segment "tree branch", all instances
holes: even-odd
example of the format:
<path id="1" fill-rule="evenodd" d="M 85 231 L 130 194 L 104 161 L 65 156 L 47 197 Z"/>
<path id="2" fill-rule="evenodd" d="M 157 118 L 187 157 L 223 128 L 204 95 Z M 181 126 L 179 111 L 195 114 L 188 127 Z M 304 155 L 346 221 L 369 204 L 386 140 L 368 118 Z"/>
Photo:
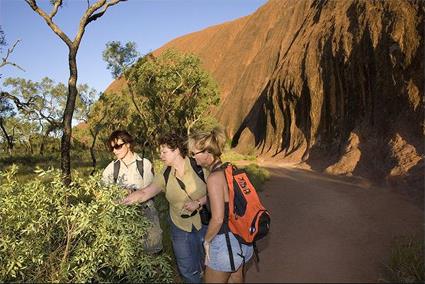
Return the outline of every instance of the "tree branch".
<path id="1" fill-rule="evenodd" d="M 142 118 L 143 123 L 145 123 L 145 117 L 143 113 L 139 107 L 136 101 L 135 96 L 133 92 L 129 92 L 131 93 L 131 97 L 133 104 L 136 109 L 136 110 L 141 118 Z M 146 102 L 142 102 L 142 106 L 144 103 Z"/>
<path id="2" fill-rule="evenodd" d="M 177 70 L 176 72 L 177 74 L 180 78 L 180 83 L 171 93 L 171 95 L 174 95 L 177 90 L 181 87 L 182 87 L 184 82 L 183 78 L 179 72 Z"/>
<path id="3" fill-rule="evenodd" d="M 56 0 L 55 4 L 51 13 L 49 16 L 50 20 L 52 20 L 54 16 L 55 16 L 57 12 L 59 7 L 62 6 L 62 0 Z"/>
<path id="4" fill-rule="evenodd" d="M 90 16 L 87 21 L 86 25 L 92 21 L 94 21 L 96 20 L 104 14 L 109 7 L 118 4 L 119 2 L 128 1 L 126 0 L 113 0 L 110 2 L 108 2 L 103 5 L 103 10 L 100 12 L 96 14 Z"/>
<path id="5" fill-rule="evenodd" d="M 105 1 L 107 0 L 100 0 L 88 8 L 83 16 L 80 21 L 80 24 L 78 32 L 74 40 L 74 43 L 78 45 L 84 33 L 85 29 L 86 26 L 91 22 L 96 20 L 104 14 L 109 7 L 118 4 L 119 2 L 128 1 L 126 0 L 113 0 L 110 2 Z M 104 7 L 102 11 L 96 14 L 93 14 L 102 7 Z"/>
<path id="6" fill-rule="evenodd" d="M 17 40 L 10 49 L 9 47 L 6 56 L 7 57 L 2 58 L 2 61 L 0 65 L 0 68 L 6 65 L 11 65 L 18 68 L 23 71 L 25 72 L 25 70 L 15 63 L 8 61 L 7 60 L 11 53 L 13 53 L 14 49 L 16 46 L 20 41 L 21 40 Z"/>
<path id="7" fill-rule="evenodd" d="M 72 46 L 72 42 L 68 37 L 52 20 L 53 17 L 48 16 L 45 11 L 41 9 L 37 6 L 36 0 L 25 0 L 31 8 L 45 20 L 48 25 L 52 30 L 54 32 L 67 44 L 70 49 Z M 54 9 L 51 13 L 53 14 Z"/>
<path id="8" fill-rule="evenodd" d="M 57 120 L 51 116 L 45 115 L 40 111 L 33 109 L 33 101 L 35 97 L 32 97 L 26 101 L 22 101 L 17 97 L 7 92 L 2 91 L 0 94 L 0 97 L 3 97 L 9 99 L 13 101 L 17 109 L 21 111 L 25 114 L 29 116 L 34 115 L 36 120 L 40 121 L 43 120 L 47 121 L 52 128 L 54 129 L 58 129 L 62 128 L 62 122 Z"/>
<path id="9" fill-rule="evenodd" d="M 27 108 L 30 108 L 32 103 L 32 99 L 31 98 L 26 102 L 21 102 L 21 100 L 17 97 L 7 92 L 3 91 L 1 92 L 0 93 L 0 97 L 3 97 L 12 100 L 17 108 L 20 110 L 25 111 L 29 109 Z"/>

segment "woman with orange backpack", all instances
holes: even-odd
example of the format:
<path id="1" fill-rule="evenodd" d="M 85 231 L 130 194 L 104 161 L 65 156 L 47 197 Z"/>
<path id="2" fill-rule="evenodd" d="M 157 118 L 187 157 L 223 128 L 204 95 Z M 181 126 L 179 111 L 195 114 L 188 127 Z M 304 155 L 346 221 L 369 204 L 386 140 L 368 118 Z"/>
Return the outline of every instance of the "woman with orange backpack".
<path id="1" fill-rule="evenodd" d="M 240 243 L 229 229 L 228 223 L 229 217 L 229 191 L 228 186 L 220 157 L 223 151 L 225 140 L 225 133 L 220 129 L 216 128 L 210 132 L 200 132 L 192 134 L 189 138 L 189 145 L 190 155 L 196 160 L 197 164 L 209 170 L 210 174 L 207 179 L 207 189 L 208 199 L 211 211 L 211 217 L 205 237 L 204 245 L 205 251 L 205 263 L 206 267 L 204 275 L 204 282 L 209 283 L 240 283 L 244 282 L 244 264 L 250 260 L 253 254 L 253 246 Z"/>

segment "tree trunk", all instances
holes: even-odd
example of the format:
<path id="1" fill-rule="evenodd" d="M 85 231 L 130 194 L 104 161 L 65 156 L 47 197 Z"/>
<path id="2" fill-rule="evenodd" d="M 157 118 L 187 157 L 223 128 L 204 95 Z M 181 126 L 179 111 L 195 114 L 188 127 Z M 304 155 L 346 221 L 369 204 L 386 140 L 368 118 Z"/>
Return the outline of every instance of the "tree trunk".
<path id="1" fill-rule="evenodd" d="M 92 166 L 93 168 L 90 174 L 91 175 L 93 175 L 96 169 L 96 165 L 97 163 L 95 153 L 95 146 L 97 138 L 98 132 L 92 133 L 94 132 L 90 131 L 92 135 L 93 139 L 93 140 L 92 144 L 90 148 L 90 152 L 92 160 Z"/>
<path id="2" fill-rule="evenodd" d="M 40 156 L 43 156 L 44 154 L 45 149 L 45 145 L 49 135 L 52 131 L 56 129 L 57 126 L 53 124 L 49 124 L 41 140 L 41 142 L 39 152 Z"/>
<path id="3" fill-rule="evenodd" d="M 68 90 L 69 92 L 64 112 L 63 121 L 63 133 L 61 141 L 61 168 L 63 176 L 63 180 L 65 185 L 69 185 L 71 182 L 71 165 L 70 154 L 72 130 L 72 120 L 77 94 L 77 80 L 78 76 L 77 69 L 76 57 L 78 46 L 71 46 L 69 49 L 69 63 L 70 75 L 68 83 Z"/>
<path id="4" fill-rule="evenodd" d="M 12 155 L 13 147 L 14 147 L 13 142 L 13 137 L 8 135 L 8 134 L 3 124 L 3 119 L 0 119 L 0 127 L 2 130 L 6 139 L 8 152 L 10 157 Z"/>
<path id="5" fill-rule="evenodd" d="M 29 148 L 30 150 L 30 154 L 33 155 L 34 153 L 34 149 L 32 140 L 31 135 L 28 140 Z"/>
<path id="6" fill-rule="evenodd" d="M 27 141 L 24 141 L 23 143 L 25 147 L 26 151 L 24 152 L 27 153 L 32 154 L 31 144 Z"/>
<path id="7" fill-rule="evenodd" d="M 39 150 L 39 155 L 42 156 L 44 155 L 45 144 L 46 140 L 46 135 L 44 135 L 41 140 L 41 142 Z"/>
<path id="8" fill-rule="evenodd" d="M 72 132 L 72 120 L 77 94 L 77 71 L 76 56 L 80 43 L 85 31 L 85 27 L 91 22 L 94 21 L 103 16 L 107 9 L 111 6 L 115 5 L 124 0 L 113 0 L 109 1 L 103 0 L 99 0 L 91 5 L 89 1 L 87 1 L 88 7 L 80 21 L 79 28 L 73 42 L 53 21 L 53 17 L 57 14 L 58 10 L 62 5 L 62 0 L 53 1 L 54 6 L 49 15 L 42 9 L 39 8 L 36 0 L 25 0 L 31 8 L 45 20 L 47 24 L 67 45 L 69 49 L 69 54 L 68 58 L 69 62 L 70 75 L 68 83 L 68 96 L 62 122 L 63 126 L 63 133 L 61 141 L 61 167 L 64 185 L 69 185 L 71 182 L 71 168 L 70 151 Z"/>

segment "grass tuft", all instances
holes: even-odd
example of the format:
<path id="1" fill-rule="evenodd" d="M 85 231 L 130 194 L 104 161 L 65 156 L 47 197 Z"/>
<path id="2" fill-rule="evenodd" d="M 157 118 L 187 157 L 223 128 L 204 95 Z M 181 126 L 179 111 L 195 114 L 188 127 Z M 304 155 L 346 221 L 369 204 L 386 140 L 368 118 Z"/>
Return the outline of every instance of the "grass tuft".
<path id="1" fill-rule="evenodd" d="M 256 164 L 249 164 L 248 166 L 244 167 L 242 167 L 247 173 L 251 182 L 257 191 L 258 192 L 262 192 L 264 189 L 263 184 L 264 186 L 265 181 L 266 181 L 270 178 L 270 174 L 266 169 L 262 168 Z"/>
<path id="2" fill-rule="evenodd" d="M 391 255 L 389 261 L 385 266 L 385 277 L 380 281 L 387 283 L 425 283 L 424 254 L 424 240 L 414 236 L 403 236 L 395 239 L 392 246 Z"/>

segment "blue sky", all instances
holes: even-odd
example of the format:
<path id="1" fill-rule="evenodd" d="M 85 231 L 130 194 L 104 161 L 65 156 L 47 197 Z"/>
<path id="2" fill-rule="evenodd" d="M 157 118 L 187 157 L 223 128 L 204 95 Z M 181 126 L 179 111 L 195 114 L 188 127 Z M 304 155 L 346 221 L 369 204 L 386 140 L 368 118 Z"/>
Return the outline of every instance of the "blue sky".
<path id="1" fill-rule="evenodd" d="M 143 54 L 156 49 L 175 38 L 211 26 L 251 14 L 268 0 L 129 0 L 110 7 L 100 19 L 89 24 L 86 29 L 77 57 L 77 61 L 79 74 L 78 83 L 86 83 L 100 92 L 105 90 L 113 79 L 102 58 L 102 53 L 108 41 L 117 40 L 122 42 L 135 41 L 139 52 Z M 9 59 L 22 67 L 26 72 L 7 66 L 1 69 L 2 79 L 9 77 L 19 77 L 39 81 L 46 76 L 58 82 L 67 83 L 69 74 L 67 57 L 68 50 L 65 44 L 47 25 L 41 17 L 37 14 L 22 0 L 0 0 L 0 24 L 6 36 L 7 43 L 11 45 L 19 38 L 21 41 Z M 87 0 L 64 0 L 64 6 L 53 19 L 72 40 L 75 36 L 79 21 L 87 5 Z M 37 0 L 48 14 L 51 9 L 47 0 Z M 5 49 L 0 56 L 5 57 Z"/>

